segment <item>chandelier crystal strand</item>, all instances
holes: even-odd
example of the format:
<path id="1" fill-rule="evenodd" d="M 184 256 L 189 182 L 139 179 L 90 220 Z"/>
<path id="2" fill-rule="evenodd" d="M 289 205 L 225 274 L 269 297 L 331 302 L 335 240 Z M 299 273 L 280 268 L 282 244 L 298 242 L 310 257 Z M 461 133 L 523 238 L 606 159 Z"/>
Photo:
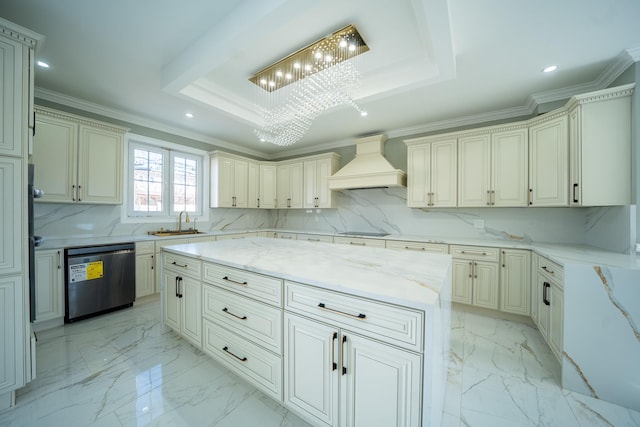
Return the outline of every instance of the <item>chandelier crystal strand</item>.
<path id="1" fill-rule="evenodd" d="M 314 120 L 326 110 L 343 105 L 349 105 L 361 113 L 362 109 L 354 100 L 354 95 L 359 86 L 359 74 L 354 64 L 355 58 L 369 49 L 353 26 L 348 26 L 278 62 L 249 79 L 256 84 L 256 107 L 262 123 L 253 131 L 260 139 L 280 146 L 289 146 L 300 140 L 311 126 Z"/>

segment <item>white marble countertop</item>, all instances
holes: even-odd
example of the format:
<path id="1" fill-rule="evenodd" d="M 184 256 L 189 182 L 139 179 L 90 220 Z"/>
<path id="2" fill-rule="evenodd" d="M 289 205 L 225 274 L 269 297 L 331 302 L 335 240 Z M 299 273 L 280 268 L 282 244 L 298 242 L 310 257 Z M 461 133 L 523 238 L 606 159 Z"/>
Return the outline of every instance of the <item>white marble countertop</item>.
<path id="1" fill-rule="evenodd" d="M 439 302 L 441 289 L 448 289 L 451 275 L 451 255 L 393 251 L 381 248 L 357 247 L 329 243 L 274 239 L 270 238 L 251 237 L 246 239 L 184 244 L 167 246 L 163 250 L 254 272 L 387 302 L 422 310 L 429 310 Z M 444 297 L 448 298 L 449 292 Z"/>
<path id="2" fill-rule="evenodd" d="M 399 235 L 389 235 L 381 237 L 361 236 L 367 238 L 385 240 L 398 240 L 456 245 L 488 246 L 492 247 L 518 249 L 528 249 L 547 257 L 562 265 L 573 263 L 582 263 L 640 270 L 640 256 L 633 254 L 623 254 L 609 251 L 586 245 L 574 245 L 528 242 L 512 239 L 481 239 L 439 236 Z M 58 239 L 45 239 L 44 244 L 35 250 L 41 250 L 80 246 L 85 246 L 126 242 L 149 241 L 156 241 L 189 237 L 202 237 L 210 235 L 224 235 L 248 232 L 271 232 L 324 235 L 329 236 L 345 236 L 338 232 L 333 232 L 306 230 L 263 229 L 265 230 L 245 230 L 213 231 L 195 235 L 157 237 L 149 235 L 132 235 L 78 238 Z"/>

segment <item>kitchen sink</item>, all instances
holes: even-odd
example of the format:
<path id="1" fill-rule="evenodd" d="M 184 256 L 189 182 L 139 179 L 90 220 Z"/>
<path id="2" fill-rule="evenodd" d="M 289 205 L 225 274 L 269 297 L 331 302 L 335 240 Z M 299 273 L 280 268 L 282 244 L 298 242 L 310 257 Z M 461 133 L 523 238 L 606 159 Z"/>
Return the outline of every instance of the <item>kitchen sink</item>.
<path id="1" fill-rule="evenodd" d="M 206 234 L 203 232 L 201 232 L 196 229 L 180 230 L 164 230 L 162 229 L 158 231 L 150 231 L 149 230 L 148 235 L 159 236 L 157 237 L 170 236 L 185 235 L 202 234 Z"/>

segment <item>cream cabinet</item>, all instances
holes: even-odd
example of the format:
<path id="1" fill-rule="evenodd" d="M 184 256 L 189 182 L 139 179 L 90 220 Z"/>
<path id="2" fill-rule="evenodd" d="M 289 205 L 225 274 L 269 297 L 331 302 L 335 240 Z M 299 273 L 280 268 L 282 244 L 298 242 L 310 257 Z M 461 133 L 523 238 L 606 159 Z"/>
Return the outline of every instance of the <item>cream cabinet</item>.
<path id="1" fill-rule="evenodd" d="M 410 241 L 387 240 L 385 246 L 387 248 L 394 249 L 409 250 L 414 251 L 436 253 L 446 254 L 449 252 L 449 248 L 447 244 L 439 243 L 430 243 Z"/>
<path id="2" fill-rule="evenodd" d="M 631 201 L 631 98 L 634 88 L 632 84 L 573 97 L 569 103 L 570 199 L 570 206 L 589 206 L 628 205 Z"/>
<path id="3" fill-rule="evenodd" d="M 44 197 L 36 200 L 43 202 L 103 204 L 122 204 L 123 153 L 124 135 L 127 129 L 42 107 L 36 107 L 36 124 L 37 132 L 34 138 L 32 161 L 35 166 L 35 185 L 44 191 Z"/>
<path id="4" fill-rule="evenodd" d="M 14 390 L 24 385 L 24 367 L 25 349 L 23 332 L 26 324 L 24 306 L 25 296 L 23 275 L 15 275 L 13 276 L 0 276 L 0 346 L 3 356 L 0 360 L 0 395 Z"/>
<path id="5" fill-rule="evenodd" d="M 260 208 L 260 167 L 258 162 L 252 161 L 248 161 L 247 172 L 247 207 L 252 208 Z"/>
<path id="6" fill-rule="evenodd" d="M 276 208 L 303 208 L 303 162 L 285 162 L 277 165 L 277 187 Z"/>
<path id="7" fill-rule="evenodd" d="M 52 250 L 40 250 L 35 252 L 35 267 L 36 309 L 34 325 L 39 331 L 51 326 L 57 326 L 63 323 L 65 311 L 64 288 L 63 253 L 63 249 L 54 249 Z"/>
<path id="8" fill-rule="evenodd" d="M 568 206 L 568 122 L 567 113 L 564 111 L 560 113 L 549 113 L 548 117 L 542 116 L 530 125 L 529 130 L 530 163 L 529 172 L 529 206 Z"/>
<path id="9" fill-rule="evenodd" d="M 334 236 L 333 243 L 344 244 L 355 246 L 365 246 L 385 248 L 386 244 L 385 240 L 381 239 L 375 239 L 358 237 L 344 236 Z"/>
<path id="10" fill-rule="evenodd" d="M 2 238 L 0 244 L 0 275 L 21 273 L 27 270 L 28 265 L 24 258 L 26 246 L 26 202 L 26 185 L 23 178 L 25 164 L 22 159 L 18 158 L 0 156 L 0 184 L 2 205 L 0 207 L 0 229 L 2 233 Z"/>
<path id="11" fill-rule="evenodd" d="M 502 249 L 500 255 L 500 311 L 529 316 L 530 314 L 531 272 L 530 263 L 530 251 L 526 250 L 506 249 Z"/>
<path id="12" fill-rule="evenodd" d="M 456 207 L 457 203 L 457 139 L 450 139 L 432 141 L 428 138 L 419 138 L 404 141 L 407 146 L 407 166 L 408 170 L 407 177 L 407 206 L 412 207 Z"/>
<path id="13" fill-rule="evenodd" d="M 396 426 L 421 426 L 421 368 L 422 364 L 421 343 L 413 339 L 421 334 L 416 329 L 422 318 L 421 313 L 363 299 L 348 297 L 344 295 L 287 282 L 286 286 L 284 371 L 285 385 L 284 401 L 316 425 L 345 426 L 391 425 Z M 399 338 L 392 344 L 386 341 L 393 336 Z"/>
<path id="14" fill-rule="evenodd" d="M 537 304 L 537 326 L 547 343 L 558 360 L 562 361 L 563 345 L 563 310 L 564 305 L 563 282 L 564 273 L 562 267 L 545 257 L 539 255 L 535 255 L 537 268 L 535 286 L 536 294 L 532 304 Z"/>
<path id="15" fill-rule="evenodd" d="M 155 293 L 155 242 L 151 241 L 145 241 L 141 242 L 136 242 L 135 247 L 136 259 L 135 268 L 136 298 L 147 296 Z"/>
<path id="16" fill-rule="evenodd" d="M 202 348 L 202 284 L 200 280 L 201 261 L 163 252 L 163 265 L 162 282 L 164 293 L 164 322 L 178 333 L 197 347 Z"/>
<path id="17" fill-rule="evenodd" d="M 499 271 L 498 267 L 499 253 L 497 248 L 451 245 L 450 252 L 453 257 L 452 266 L 452 301 L 497 310 L 499 306 Z"/>
<path id="18" fill-rule="evenodd" d="M 277 191 L 277 165 L 263 162 L 258 164 L 259 172 L 259 179 L 258 208 L 272 209 L 276 207 Z"/>
<path id="19" fill-rule="evenodd" d="M 458 207 L 471 207 L 496 206 L 500 207 L 527 206 L 528 162 L 528 146 L 527 129 L 523 125 L 513 129 L 490 129 L 486 133 L 477 135 L 460 137 L 458 141 Z"/>
<path id="20" fill-rule="evenodd" d="M 0 111 L 2 115 L 2 127 L 0 127 L 0 156 L 9 156 L 22 157 L 26 146 L 23 142 L 26 126 L 24 122 L 24 114 L 25 104 L 28 100 L 23 93 L 23 85 L 28 81 L 29 77 L 23 68 L 26 64 L 24 59 L 25 51 L 21 42 L 4 36 L 0 30 L 0 75 L 3 79 L 0 79 Z"/>
<path id="21" fill-rule="evenodd" d="M 323 156 L 317 159 L 313 158 L 303 161 L 303 183 L 304 187 L 303 194 L 303 208 L 332 208 L 336 206 L 337 198 L 336 193 L 328 188 L 328 178 L 338 170 L 339 164 L 339 156 L 333 153 L 328 156 Z"/>
<path id="22" fill-rule="evenodd" d="M 248 201 L 249 185 L 248 175 L 249 169 L 249 160 L 247 159 L 220 152 L 213 152 L 210 158 L 211 195 L 210 200 L 210 207 L 215 208 L 221 207 L 232 208 L 245 208 L 249 207 Z M 251 183 L 255 186 L 258 183 Z"/>

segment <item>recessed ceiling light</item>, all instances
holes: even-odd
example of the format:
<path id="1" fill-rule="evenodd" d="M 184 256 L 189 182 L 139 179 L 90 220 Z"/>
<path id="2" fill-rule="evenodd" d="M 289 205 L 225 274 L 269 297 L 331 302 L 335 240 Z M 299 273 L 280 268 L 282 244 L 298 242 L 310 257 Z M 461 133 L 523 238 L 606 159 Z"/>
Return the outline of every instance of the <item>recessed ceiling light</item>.
<path id="1" fill-rule="evenodd" d="M 559 67 L 556 65 L 552 65 L 543 69 L 543 72 L 546 73 L 552 72 L 556 70 Z"/>
<path id="2" fill-rule="evenodd" d="M 48 68 L 50 67 L 48 63 L 39 60 L 38 62 L 37 60 L 37 65 L 43 68 Z"/>
<path id="3" fill-rule="evenodd" d="M 361 111 L 360 115 L 363 117 L 367 116 L 368 114 L 369 113 L 365 111 Z"/>
<path id="4" fill-rule="evenodd" d="M 192 118 L 195 116 L 192 113 L 188 112 L 184 114 L 186 115 L 185 116 L 188 118 Z"/>

